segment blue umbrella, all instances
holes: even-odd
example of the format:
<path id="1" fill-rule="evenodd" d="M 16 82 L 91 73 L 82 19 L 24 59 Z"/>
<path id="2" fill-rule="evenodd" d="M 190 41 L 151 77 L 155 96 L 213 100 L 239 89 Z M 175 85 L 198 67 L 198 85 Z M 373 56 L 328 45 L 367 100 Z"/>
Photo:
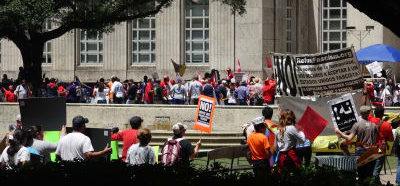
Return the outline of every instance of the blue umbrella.
<path id="1" fill-rule="evenodd" d="M 360 64 L 368 64 L 376 61 L 379 62 L 400 62 L 400 50 L 397 49 L 393 47 L 382 44 L 376 44 L 363 48 L 356 52 L 356 55 L 358 60 Z"/>

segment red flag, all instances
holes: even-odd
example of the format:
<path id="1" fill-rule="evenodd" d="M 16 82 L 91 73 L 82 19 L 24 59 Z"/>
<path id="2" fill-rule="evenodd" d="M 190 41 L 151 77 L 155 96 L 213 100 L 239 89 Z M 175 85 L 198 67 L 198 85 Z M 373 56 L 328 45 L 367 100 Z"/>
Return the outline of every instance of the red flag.
<path id="1" fill-rule="evenodd" d="M 267 67 L 268 68 L 272 68 L 272 64 L 268 57 L 266 55 Z"/>
<path id="2" fill-rule="evenodd" d="M 301 119 L 298 121 L 297 125 L 301 126 L 305 135 L 305 137 L 311 141 L 313 141 L 324 129 L 328 124 L 328 121 L 327 121 L 316 112 L 309 106 L 307 106 L 306 110 L 303 115 Z"/>
<path id="3" fill-rule="evenodd" d="M 238 59 L 238 67 L 237 72 L 240 73 L 241 73 L 240 61 Z"/>
<path id="4" fill-rule="evenodd" d="M 218 85 L 218 81 L 216 77 L 216 75 L 214 72 L 212 75 L 212 82 L 211 84 L 215 89 Z"/>
<path id="5" fill-rule="evenodd" d="M 249 71 L 247 77 L 246 82 L 248 86 L 250 83 L 250 73 Z"/>
<path id="6" fill-rule="evenodd" d="M 201 75 L 200 71 L 197 72 L 198 78 L 198 80 L 201 80 Z"/>

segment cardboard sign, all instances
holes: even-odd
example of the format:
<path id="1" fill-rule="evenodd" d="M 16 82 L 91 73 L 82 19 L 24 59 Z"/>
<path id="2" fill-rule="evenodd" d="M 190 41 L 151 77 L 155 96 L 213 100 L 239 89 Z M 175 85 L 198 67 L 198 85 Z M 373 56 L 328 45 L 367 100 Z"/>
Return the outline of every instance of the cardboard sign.
<path id="1" fill-rule="evenodd" d="M 62 126 L 66 124 L 66 99 L 62 97 L 55 97 L 53 98 L 38 98 L 20 99 L 19 104 L 21 116 L 21 121 L 24 128 L 28 128 L 34 125 L 41 126 L 44 131 L 57 131 L 61 130 Z"/>
<path id="2" fill-rule="evenodd" d="M 346 94 L 341 97 L 328 101 L 328 105 L 330 110 L 333 123 L 336 129 L 337 128 L 343 132 L 349 131 L 352 128 L 353 124 L 359 121 L 359 117 L 354 104 L 353 98 L 350 94 Z"/>
<path id="3" fill-rule="evenodd" d="M 198 103 L 197 112 L 195 120 L 194 129 L 209 133 L 211 133 L 211 128 L 213 117 L 215 107 L 216 103 L 216 99 L 202 95 L 200 95 Z"/>
<path id="4" fill-rule="evenodd" d="M 95 128 L 86 128 L 86 130 L 84 134 L 90 138 L 94 151 L 101 151 L 105 148 L 108 143 L 110 148 L 111 146 L 111 129 Z M 67 127 L 67 133 L 71 133 L 72 131 L 72 127 Z"/>
<path id="5" fill-rule="evenodd" d="M 314 140 L 325 128 L 328 124 L 328 122 L 316 112 L 309 106 L 307 106 L 306 110 L 300 120 L 298 121 L 297 125 L 301 126 L 306 137 L 308 139 L 311 141 L 315 141 Z"/>

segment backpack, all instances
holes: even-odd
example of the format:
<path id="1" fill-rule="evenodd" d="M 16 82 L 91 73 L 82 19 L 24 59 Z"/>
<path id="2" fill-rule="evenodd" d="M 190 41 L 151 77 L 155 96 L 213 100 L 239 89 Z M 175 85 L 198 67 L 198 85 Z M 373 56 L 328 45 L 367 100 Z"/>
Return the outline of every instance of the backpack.
<path id="1" fill-rule="evenodd" d="M 167 166 L 173 165 L 175 163 L 180 160 L 181 150 L 180 141 L 184 139 L 182 138 L 175 139 L 169 138 L 167 142 L 165 143 L 163 148 L 161 152 L 162 152 L 162 163 Z"/>

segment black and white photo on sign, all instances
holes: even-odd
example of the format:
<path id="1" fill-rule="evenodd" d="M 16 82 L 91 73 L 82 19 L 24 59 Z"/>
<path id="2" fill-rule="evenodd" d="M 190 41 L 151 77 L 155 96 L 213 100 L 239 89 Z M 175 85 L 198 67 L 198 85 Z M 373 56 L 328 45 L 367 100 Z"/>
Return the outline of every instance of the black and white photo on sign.
<path id="1" fill-rule="evenodd" d="M 198 124 L 203 125 L 207 127 L 210 125 L 212 111 L 213 109 L 213 102 L 210 100 L 204 99 L 200 99 L 199 111 L 197 121 Z"/>
<path id="2" fill-rule="evenodd" d="M 360 71 L 360 66 L 355 56 L 354 51 L 351 47 L 343 49 L 332 51 L 326 53 L 310 54 L 289 55 L 287 54 L 273 54 L 273 60 L 274 70 L 277 86 L 277 95 L 280 96 L 292 97 L 313 96 L 319 96 L 324 97 L 339 94 L 347 93 L 364 88 L 363 87 L 363 80 Z"/>
<path id="3" fill-rule="evenodd" d="M 359 121 L 359 117 L 352 97 L 351 94 L 346 94 L 342 96 L 342 97 L 330 100 L 328 103 L 331 114 L 332 120 L 335 127 L 336 128 L 343 132 L 349 131 L 352 128 L 353 124 Z"/>

